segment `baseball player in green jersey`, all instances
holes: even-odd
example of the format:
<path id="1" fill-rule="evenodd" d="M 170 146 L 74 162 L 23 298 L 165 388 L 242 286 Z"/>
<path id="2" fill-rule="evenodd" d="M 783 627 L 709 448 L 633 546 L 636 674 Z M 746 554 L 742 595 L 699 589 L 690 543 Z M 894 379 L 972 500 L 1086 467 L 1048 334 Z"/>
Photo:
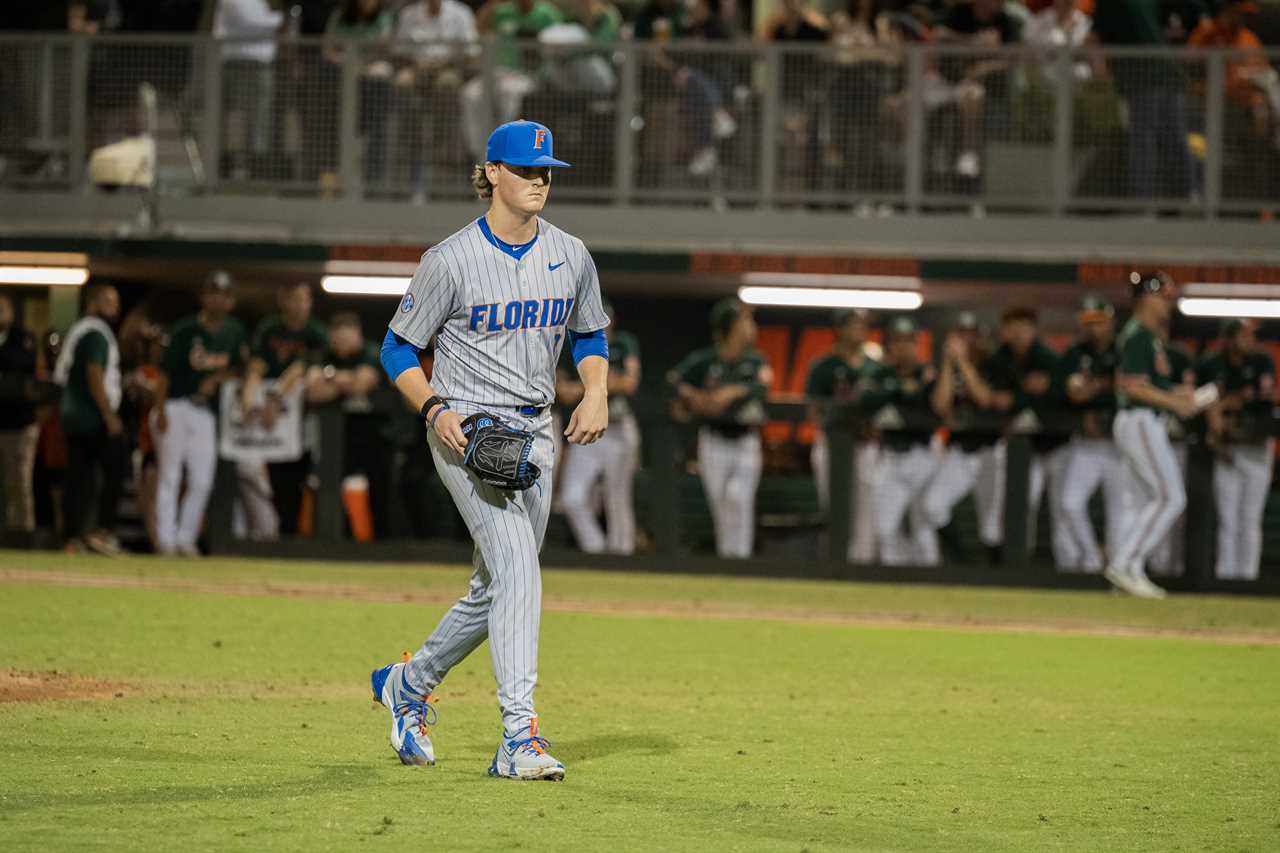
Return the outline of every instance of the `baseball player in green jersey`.
<path id="1" fill-rule="evenodd" d="M 821 405 L 828 403 L 855 407 L 869 415 L 862 403 L 868 394 L 875 389 L 885 369 L 883 364 L 864 351 L 870 321 L 868 311 L 855 309 L 841 309 L 833 317 L 837 337 L 831 353 L 813 362 L 806 379 L 805 392 L 811 404 L 811 419 L 822 424 Z M 854 467 L 856 474 L 847 559 L 855 563 L 871 563 L 876 555 L 874 512 L 879 446 L 867 430 L 857 437 L 854 450 Z M 819 428 L 811 452 L 811 462 L 820 504 L 824 510 L 830 505 L 828 447 L 826 432 Z"/>
<path id="2" fill-rule="evenodd" d="M 1131 473 L 1136 506 L 1133 523 L 1128 525 L 1112 554 L 1103 575 L 1117 588 L 1139 597 L 1162 598 L 1166 593 L 1148 579 L 1145 569 L 1148 558 L 1166 536 L 1186 506 L 1184 479 L 1168 434 L 1167 415 L 1187 418 L 1197 413 L 1194 392 L 1186 386 L 1176 386 L 1167 346 L 1167 326 L 1175 306 L 1174 281 L 1164 273 L 1131 273 L 1130 280 L 1134 302 L 1133 315 L 1118 336 L 1119 365 L 1116 379 L 1118 410 L 1113 427 L 1114 439 Z"/>
<path id="3" fill-rule="evenodd" d="M 765 356 L 753 347 L 757 332 L 752 308 L 731 297 L 716 303 L 710 315 L 713 345 L 690 353 L 667 377 L 675 392 L 675 414 L 677 418 L 694 417 L 702 423 L 698 433 L 698 455 L 703 486 L 712 513 L 718 556 L 747 559 L 753 551 L 755 498 L 762 467 L 761 426 L 765 419 L 764 400 L 773 375 Z"/>
<path id="4" fill-rule="evenodd" d="M 881 431 L 879 462 L 876 475 L 878 494 L 875 510 L 875 530 L 880 562 L 886 565 L 935 565 L 941 560 L 937 532 L 923 512 L 923 497 L 938 468 L 939 458 L 930 445 L 938 422 L 929 402 L 937 376 L 934 367 L 920 362 L 917 352 L 917 326 L 909 317 L 898 317 L 888 326 L 885 368 L 876 387 L 867 397 L 866 404 L 877 412 L 872 423 Z M 909 515 L 911 538 L 903 535 L 903 521 Z"/>
<path id="5" fill-rule="evenodd" d="M 1060 571 L 1102 572 L 1105 560 L 1088 514 L 1088 502 L 1100 486 L 1104 494 L 1107 550 L 1112 552 L 1131 521 L 1130 478 L 1111 434 L 1116 410 L 1114 383 L 1118 360 L 1115 345 L 1114 307 L 1096 294 L 1084 297 L 1077 318 L 1081 338 L 1062 355 L 1056 382 L 1069 409 L 1080 419 L 1068 448 L 1059 490 L 1059 512 L 1054 513 L 1055 543 L 1061 531 L 1070 545 L 1060 554 L 1055 548 L 1055 560 Z"/>
<path id="6" fill-rule="evenodd" d="M 1230 320 L 1223 325 L 1223 348 L 1201 361 L 1197 371 L 1197 383 L 1217 383 L 1220 400 L 1206 412 L 1212 441 L 1219 453 L 1214 469 L 1214 488 L 1218 519 L 1216 576 L 1223 579 L 1254 580 L 1258 578 L 1262 539 L 1262 520 L 1273 471 L 1274 441 L 1265 430 L 1275 399 L 1275 369 L 1272 356 L 1256 348 L 1256 324 L 1250 320 Z"/>
<path id="7" fill-rule="evenodd" d="M 930 393 L 930 407 L 950 430 L 947 445 L 940 455 L 938 469 L 922 497 L 923 518 L 937 531 L 950 524 L 954 507 L 972 491 L 979 519 L 986 519 L 1001 510 L 1002 496 L 997 495 L 997 477 L 1003 463 L 996 455 L 998 437 L 980 423 L 980 414 L 992 406 L 992 389 L 983 371 L 991 353 L 973 312 L 962 312 L 958 317 L 956 326 L 945 338 L 937 379 Z M 996 514 L 992 527 L 999 531 L 999 518 Z"/>
<path id="8" fill-rule="evenodd" d="M 313 299 L 310 284 L 296 281 L 278 292 L 279 313 L 264 318 L 255 331 L 241 395 L 241 408 L 248 418 L 257 418 L 269 429 L 280 415 L 285 398 L 296 385 L 305 380 L 307 366 L 318 363 L 327 343 L 324 326 L 312 318 Z M 276 519 L 258 517 L 249 520 L 248 525 L 253 530 L 270 529 L 277 524 L 280 535 L 294 535 L 297 531 L 304 482 L 310 467 L 310 455 L 305 453 L 297 460 L 270 463 L 267 468 Z M 260 404 L 258 400 L 259 383 L 264 379 L 275 380 L 274 384 Z M 262 502 L 245 502 L 245 509 L 250 513 L 266 511 Z"/>
<path id="9" fill-rule="evenodd" d="M 992 390 L 991 409 L 1005 413 L 1015 420 L 1032 416 L 1041 423 L 1051 416 L 1056 405 L 1053 380 L 1058 368 L 1058 357 L 1038 337 L 1038 316 L 1034 309 L 1014 306 L 1006 310 L 1001 317 L 1002 344 L 986 363 L 985 373 Z M 1056 436 L 1033 435 L 1031 440 L 1033 453 L 1029 473 L 1027 518 L 1028 526 L 1027 546 L 1034 547 L 1040 503 L 1056 467 L 1060 476 L 1061 460 L 1059 450 L 1065 442 Z M 980 521 L 980 536 L 988 547 L 1002 546 L 1004 539 L 1004 502 L 1006 471 L 1007 445 L 1001 441 L 995 448 L 996 474 L 996 499 L 991 513 Z"/>
<path id="10" fill-rule="evenodd" d="M 197 541 L 216 472 L 216 410 L 219 387 L 242 368 L 247 350 L 247 334 L 240 321 L 229 315 L 235 304 L 230 275 L 216 270 L 206 278 L 201 298 L 201 311 L 181 320 L 170 329 L 168 345 L 162 360 L 151 424 L 156 446 L 158 473 L 155 510 L 156 544 L 160 553 L 198 556 Z"/>
<path id="11" fill-rule="evenodd" d="M 606 329 L 609 357 L 608 386 L 609 430 L 595 443 L 573 447 L 568 454 L 561 475 L 561 505 L 580 548 L 588 553 L 632 554 L 636 544 L 636 526 L 633 501 L 633 481 L 639 458 L 640 434 L 630 401 L 638 388 L 641 375 L 640 349 L 637 338 L 629 332 L 615 330 L 613 306 L 607 301 L 604 306 L 610 322 Z M 565 405 L 576 406 L 586 393 L 580 378 L 562 374 L 557 383 L 557 399 Z M 607 531 L 601 529 L 592 495 L 597 482 L 602 487 Z"/>

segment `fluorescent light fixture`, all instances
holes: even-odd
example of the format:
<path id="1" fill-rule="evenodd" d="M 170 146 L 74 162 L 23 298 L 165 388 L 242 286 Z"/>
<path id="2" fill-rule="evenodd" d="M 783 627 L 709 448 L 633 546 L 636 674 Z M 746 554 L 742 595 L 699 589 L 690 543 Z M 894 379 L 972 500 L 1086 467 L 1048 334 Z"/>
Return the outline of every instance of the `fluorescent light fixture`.
<path id="1" fill-rule="evenodd" d="M 85 284 L 89 276 L 88 270 L 82 267 L 0 266 L 0 284 L 12 285 L 81 286 Z"/>
<path id="2" fill-rule="evenodd" d="M 411 276 L 332 275 L 331 275 L 322 277 L 322 288 L 326 293 L 344 295 L 379 296 L 404 296 L 412 280 Z"/>
<path id="3" fill-rule="evenodd" d="M 1178 307 L 1184 315 L 1195 317 L 1237 318 L 1250 318 L 1273 319 L 1280 318 L 1280 299 L 1207 298 L 1203 297 L 1183 297 L 1178 300 Z"/>
<path id="4" fill-rule="evenodd" d="M 921 279 L 913 276 L 847 274 L 827 274 L 768 272 L 749 272 L 741 275 L 740 280 L 742 285 L 786 286 L 820 288 L 871 289 L 892 290 L 921 290 Z"/>
<path id="5" fill-rule="evenodd" d="M 412 276 L 418 266 L 418 262 L 329 260 L 324 263 L 324 273 L 338 275 L 399 276 Z"/>
<path id="6" fill-rule="evenodd" d="M 863 308 L 890 311 L 914 311 L 922 305 L 923 299 L 919 292 L 908 290 L 880 290 L 778 286 L 744 286 L 739 288 L 738 295 L 743 302 L 754 305 L 795 307 L 844 308 Z"/>
<path id="7" fill-rule="evenodd" d="M 1212 297 L 1258 299 L 1275 299 L 1280 298 L 1280 285 L 1273 284 L 1225 283 L 1215 283 L 1193 282 L 1181 286 L 1181 292 L 1188 297 Z"/>

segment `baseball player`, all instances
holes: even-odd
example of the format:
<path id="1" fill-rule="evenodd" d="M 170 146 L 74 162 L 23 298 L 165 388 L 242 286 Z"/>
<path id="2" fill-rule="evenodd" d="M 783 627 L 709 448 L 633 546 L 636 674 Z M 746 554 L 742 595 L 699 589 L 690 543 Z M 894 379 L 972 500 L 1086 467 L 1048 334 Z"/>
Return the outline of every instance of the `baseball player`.
<path id="1" fill-rule="evenodd" d="M 876 387 L 885 369 L 883 365 L 864 351 L 869 325 L 869 314 L 864 310 L 844 309 L 836 312 L 833 321 L 838 335 L 832 353 L 812 363 L 806 381 L 805 392 L 812 404 L 811 418 L 821 425 L 820 404 L 831 402 L 844 405 L 859 405 L 865 396 Z M 856 442 L 854 452 L 856 479 L 847 560 L 856 563 L 871 563 L 875 558 L 874 512 L 879 445 L 871 437 L 868 429 Z M 829 506 L 829 475 L 828 446 L 825 431 L 819 428 L 811 452 L 811 463 L 820 503 L 824 510 Z"/>
<path id="2" fill-rule="evenodd" d="M 1110 432 L 1116 409 L 1114 382 L 1117 363 L 1113 307 L 1103 298 L 1091 294 L 1083 299 L 1077 318 L 1082 338 L 1067 350 L 1060 361 L 1057 382 L 1070 409 L 1079 417 L 1078 428 L 1067 448 L 1062 478 L 1054 487 L 1059 493 L 1059 511 L 1054 514 L 1055 542 L 1060 529 L 1071 544 L 1063 554 L 1054 553 L 1059 570 L 1097 573 L 1103 570 L 1104 558 L 1088 514 L 1089 500 L 1101 485 L 1105 504 L 1107 550 L 1114 551 L 1124 529 L 1130 524 L 1129 476 Z"/>
<path id="3" fill-rule="evenodd" d="M 930 393 L 930 407 L 949 426 L 949 441 L 921 500 L 923 517 L 936 531 L 950 524 L 954 507 L 972 490 L 979 520 L 995 518 L 986 525 L 998 531 L 1001 497 L 997 495 L 996 436 L 975 422 L 981 412 L 991 407 L 993 393 L 984 373 L 988 355 L 976 318 L 970 311 L 959 314 L 957 326 L 945 341 L 937 379 Z"/>
<path id="4" fill-rule="evenodd" d="M 1185 386 L 1175 387 L 1172 368 L 1167 351 L 1166 329 L 1175 301 L 1173 280 L 1164 273 L 1134 273 L 1130 277 L 1134 305 L 1133 314 L 1116 341 L 1119 359 L 1116 383 L 1118 410 L 1113 427 L 1114 440 L 1132 475 L 1131 486 L 1137 502 L 1133 521 L 1124 528 L 1103 575 L 1119 589 L 1139 597 L 1163 598 L 1166 592 L 1148 579 L 1144 567 L 1152 552 L 1167 535 L 1186 505 L 1185 485 L 1165 422 L 1167 412 L 1186 419 L 1197 412 L 1193 391 Z"/>
<path id="5" fill-rule="evenodd" d="M 937 532 L 924 515 L 922 498 L 938 467 L 938 457 L 930 446 L 937 422 L 929 403 L 937 373 L 932 365 L 922 364 L 917 355 L 917 327 L 909 317 L 898 317 L 890 324 L 887 335 L 886 370 L 866 403 L 877 411 L 873 422 L 881 431 L 879 463 L 876 478 L 878 489 L 875 524 L 880 560 L 885 565 L 936 565 L 940 559 Z M 909 515 L 911 538 L 903 536 L 903 521 Z"/>
<path id="6" fill-rule="evenodd" d="M 1053 381 L 1058 369 L 1058 356 L 1038 338 L 1038 318 L 1034 309 L 1014 306 L 1004 311 L 1001 318 L 1001 335 L 1004 341 L 988 361 L 987 377 L 992 390 L 991 407 L 1016 419 L 1030 412 L 1043 424 L 1056 402 Z M 1040 504 L 1054 460 L 1053 456 L 1063 444 L 1063 440 L 1054 436 L 1033 435 L 1031 440 L 1033 453 L 1029 474 L 1027 517 L 1028 525 L 1027 548 L 1033 548 Z M 1001 546 L 1004 539 L 1004 510 L 1006 445 L 1002 442 L 997 445 L 995 459 L 997 464 L 995 509 L 982 523 L 982 537 L 988 546 Z"/>
<path id="7" fill-rule="evenodd" d="M 247 348 L 247 334 L 240 321 L 229 315 L 235 304 L 230 276 L 224 271 L 213 271 L 205 280 L 199 313 L 179 321 L 171 329 L 156 388 L 156 401 L 151 413 L 151 426 L 155 441 L 158 471 L 155 511 L 157 549 L 161 554 L 200 555 L 196 544 L 216 472 L 216 408 L 219 386 L 243 366 Z"/>
<path id="8" fill-rule="evenodd" d="M 701 420 L 698 436 L 698 458 L 703 486 L 712 516 L 718 556 L 730 558 L 748 558 L 753 552 L 755 499 L 762 468 L 761 426 L 765 420 L 764 399 L 773 375 L 765 356 L 753 347 L 757 332 L 752 308 L 731 297 L 716 303 L 710 315 L 713 345 L 690 353 L 667 377 L 675 392 L 676 417 L 690 415 Z"/>
<path id="9" fill-rule="evenodd" d="M 305 380 L 307 366 L 319 362 L 328 342 L 324 326 L 312 318 L 313 296 L 308 282 L 292 282 L 278 292 L 279 313 L 264 318 L 256 329 L 241 391 L 241 409 L 250 417 L 256 417 L 269 428 L 279 416 L 284 399 L 296 384 Z M 248 499 L 244 501 L 245 512 L 260 514 L 247 522 L 253 531 L 272 530 L 278 525 L 278 533 L 288 536 L 297 533 L 304 484 L 311 465 L 310 454 L 305 452 L 296 460 L 269 463 L 267 468 L 276 519 L 260 517 L 263 512 L 270 512 L 260 500 Z M 260 471 L 242 470 L 239 475 L 249 493 L 259 492 Z M 256 398 L 261 379 L 276 380 L 260 406 Z"/>
<path id="10" fill-rule="evenodd" d="M 636 530 L 632 485 L 639 457 L 640 432 L 629 401 L 639 386 L 641 367 L 638 340 L 630 333 L 614 330 L 615 316 L 611 305 L 605 303 L 605 310 L 610 322 L 606 330 L 609 356 L 609 429 L 598 442 L 573 449 L 568 453 L 561 476 L 561 504 L 580 548 L 587 553 L 631 554 L 635 551 Z M 558 387 L 558 398 L 569 406 L 578 404 L 586 391 L 582 381 L 567 377 Z M 607 533 L 601 530 L 591 496 L 593 487 L 598 481 L 603 485 Z"/>
<path id="11" fill-rule="evenodd" d="M 467 448 L 499 419 L 525 436 L 519 469 L 551 472 L 553 448 L 549 407 L 554 398 L 556 363 L 567 333 L 585 391 L 565 430 L 569 443 L 583 445 L 596 441 L 608 428 L 608 349 L 596 267 L 582 242 L 538 217 L 548 197 L 553 168 L 569 165 L 554 158 L 552 132 L 542 124 L 520 120 L 498 126 L 487 140 L 486 161 L 473 169 L 473 183 L 480 197 L 491 199 L 489 211 L 425 253 L 383 343 L 382 362 L 400 392 L 424 417 L 434 464 L 475 540 L 474 571 L 468 593 L 452 607 L 418 651 L 404 663 L 386 666 L 372 673 L 373 693 L 392 713 L 392 746 L 405 764 L 434 764 L 434 753 L 425 728 L 435 717 L 428 698 L 454 666 L 488 638 L 504 731 L 488 773 L 501 778 L 562 780 L 566 769 L 549 754 L 534 707 L 541 599 L 539 556 L 552 499 L 549 476 L 513 489 L 500 488 L 477 476 L 477 461 Z M 435 354 L 430 381 L 421 368 L 418 354 L 435 338 Z"/>
<path id="12" fill-rule="evenodd" d="M 1230 320 L 1223 325 L 1223 348 L 1201 362 L 1197 371 L 1197 383 L 1218 383 L 1220 401 L 1207 411 L 1211 439 L 1220 454 L 1214 468 L 1214 488 L 1218 520 L 1216 574 L 1217 578 L 1254 581 L 1258 577 L 1261 552 L 1262 519 L 1272 477 L 1274 442 L 1262 428 L 1274 403 L 1275 369 L 1271 355 L 1256 349 L 1255 324 L 1249 320 Z"/>

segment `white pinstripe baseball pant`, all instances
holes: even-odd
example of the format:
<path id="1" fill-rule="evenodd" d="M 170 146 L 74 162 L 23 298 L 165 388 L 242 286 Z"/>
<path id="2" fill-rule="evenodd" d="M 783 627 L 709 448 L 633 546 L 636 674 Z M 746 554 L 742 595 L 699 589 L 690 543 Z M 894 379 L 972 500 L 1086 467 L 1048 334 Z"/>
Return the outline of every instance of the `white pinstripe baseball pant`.
<path id="1" fill-rule="evenodd" d="M 762 449 L 760 433 L 755 428 L 738 437 L 727 437 L 704 426 L 698 433 L 698 456 L 703 486 L 712 513 L 718 556 L 726 558 L 749 558 L 752 554 L 755 528 L 755 500 L 762 469 Z"/>
<path id="2" fill-rule="evenodd" d="M 537 678 L 537 659 L 542 595 L 539 555 L 547 525 L 551 501 L 553 458 L 552 420 L 548 413 L 531 420 L 506 411 L 500 415 L 520 427 L 535 432 L 535 445 L 531 457 L 544 473 L 533 487 L 524 491 L 506 491 L 484 484 L 462 465 L 460 455 L 446 446 L 432 430 L 427 436 L 438 474 L 449 491 L 474 540 L 473 572 L 468 593 L 453 605 L 408 664 L 409 682 L 426 693 L 435 689 L 451 669 L 488 637 L 499 703 L 506 732 L 517 732 L 535 716 L 533 694 Z M 465 417 L 477 410 L 454 402 L 454 410 Z"/>
<path id="3" fill-rule="evenodd" d="M 1143 568 L 1154 550 L 1167 538 L 1172 527 L 1185 508 L 1186 496 L 1183 476 L 1163 418 L 1150 409 L 1136 408 L 1122 411 L 1116 417 L 1113 428 L 1115 441 L 1133 477 L 1133 494 L 1135 501 L 1132 523 L 1128 525 L 1111 556 L 1111 565 L 1122 570 Z"/>
<path id="4" fill-rule="evenodd" d="M 1218 519 L 1216 577 L 1225 579 L 1254 580 L 1258 578 L 1262 544 L 1262 521 L 1271 480 L 1275 440 L 1269 439 L 1262 442 L 1232 445 L 1230 461 L 1220 460 L 1214 466 L 1214 488 Z"/>
<path id="5" fill-rule="evenodd" d="M 640 436 L 636 420 L 632 414 L 611 423 L 608 431 L 594 444 L 576 446 L 567 454 L 559 489 L 560 503 L 580 548 L 588 553 L 632 554 L 635 549 L 636 527 L 632 489 L 639 454 Z M 607 518 L 607 533 L 601 529 L 591 497 L 592 487 L 603 479 L 605 513 Z"/>

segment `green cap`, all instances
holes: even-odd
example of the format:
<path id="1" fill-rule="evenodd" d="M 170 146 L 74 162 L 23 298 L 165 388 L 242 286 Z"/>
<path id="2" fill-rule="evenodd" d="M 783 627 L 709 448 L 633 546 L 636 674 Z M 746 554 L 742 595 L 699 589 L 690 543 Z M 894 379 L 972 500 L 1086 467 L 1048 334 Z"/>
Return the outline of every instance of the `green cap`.
<path id="1" fill-rule="evenodd" d="M 1079 320 L 1085 321 L 1109 319 L 1114 316 L 1114 309 L 1110 302 L 1098 294 L 1086 294 L 1081 301 L 1079 312 Z"/>
<path id="2" fill-rule="evenodd" d="M 742 309 L 740 301 L 735 297 L 727 297 L 716 302 L 710 313 L 710 325 L 713 332 L 723 335 L 727 334 Z"/>
<path id="3" fill-rule="evenodd" d="M 833 316 L 833 324 L 837 327 L 842 326 L 850 320 L 856 318 L 865 323 L 870 321 L 870 312 L 864 308 L 842 308 L 834 311 Z"/>
<path id="4" fill-rule="evenodd" d="M 1172 286 L 1174 281 L 1168 274 L 1162 271 L 1149 271 L 1143 272 L 1135 271 L 1130 273 L 1129 279 L 1132 297 L 1136 299 L 1157 293 Z"/>
<path id="5" fill-rule="evenodd" d="M 1220 333 L 1223 338 L 1233 338 L 1245 325 L 1245 320 L 1238 318 L 1225 319 L 1221 324 Z"/>
<path id="6" fill-rule="evenodd" d="M 888 333 L 889 337 L 913 336 L 917 333 L 918 328 L 914 320 L 909 317 L 904 316 L 900 316 L 893 319 L 889 326 Z"/>

